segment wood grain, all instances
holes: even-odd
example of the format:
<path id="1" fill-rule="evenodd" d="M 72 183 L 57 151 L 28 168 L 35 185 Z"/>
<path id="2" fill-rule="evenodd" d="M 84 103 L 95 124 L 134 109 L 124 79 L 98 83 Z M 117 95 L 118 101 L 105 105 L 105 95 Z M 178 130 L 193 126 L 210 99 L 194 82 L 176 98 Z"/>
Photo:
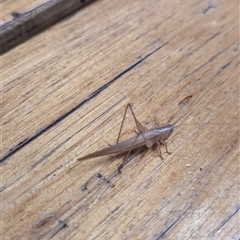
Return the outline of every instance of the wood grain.
<path id="1" fill-rule="evenodd" d="M 6 0 L 1 8 L 2 19 L 1 23 L 4 23 L 0 26 L 1 42 L 0 55 L 8 51 L 17 45 L 25 41 L 36 34 L 50 26 L 80 9 L 80 8 L 93 1 L 94 0 L 51 0 L 43 2 L 36 0 L 37 1 L 29 0 L 20 2 L 15 0 L 12 1 Z"/>
<path id="2" fill-rule="evenodd" d="M 2 60 L 2 127 L 1 163 L 2 233 L 3 239 L 222 239 L 239 239 L 239 84 L 238 80 L 239 52 L 237 0 L 230 4 L 226 1 L 156 1 L 102 1 L 94 3 L 3 55 Z M 171 156 L 163 152 L 163 162 L 157 155 L 157 151 L 147 150 L 135 152 L 121 174 L 117 176 L 116 171 L 124 156 L 108 156 L 81 162 L 77 161 L 79 157 L 111 144 L 115 143 L 125 107 L 130 101 L 135 113 L 144 126 L 151 127 L 155 124 L 177 123 L 174 132 L 168 143 Z M 122 139 L 134 135 L 135 128 L 132 117 L 128 113 Z M 98 173 L 110 180 L 110 184 L 96 177 Z M 88 189 L 83 192 L 82 187 L 90 179 Z"/>

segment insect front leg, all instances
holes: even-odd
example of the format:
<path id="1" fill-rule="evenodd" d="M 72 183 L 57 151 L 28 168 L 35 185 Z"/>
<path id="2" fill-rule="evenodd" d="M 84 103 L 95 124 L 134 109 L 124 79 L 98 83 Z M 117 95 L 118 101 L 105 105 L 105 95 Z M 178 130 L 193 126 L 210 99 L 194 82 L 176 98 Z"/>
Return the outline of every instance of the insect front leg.
<path id="1" fill-rule="evenodd" d="M 159 141 L 161 142 L 159 143 L 161 143 L 165 146 L 166 150 L 167 153 L 170 154 L 172 153 L 168 151 L 167 142 L 163 139 Z"/>

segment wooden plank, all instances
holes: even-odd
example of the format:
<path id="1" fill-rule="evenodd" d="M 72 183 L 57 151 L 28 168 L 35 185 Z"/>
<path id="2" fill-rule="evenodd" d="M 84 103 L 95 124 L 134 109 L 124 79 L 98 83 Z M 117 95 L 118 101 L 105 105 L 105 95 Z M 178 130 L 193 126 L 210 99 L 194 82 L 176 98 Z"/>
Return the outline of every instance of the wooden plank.
<path id="1" fill-rule="evenodd" d="M 206 1 L 154 1 L 115 1 L 98 1 L 7 53 L 2 57 L 2 131 L 3 137 L 1 166 L 2 182 L 1 193 L 3 208 L 2 236 L 6 239 L 165 239 L 237 239 L 239 232 L 237 217 L 239 213 L 238 187 L 239 183 L 239 150 L 238 65 L 239 41 L 237 31 L 237 2 L 220 1 L 214 7 Z M 132 160 L 123 168 L 123 175 L 115 175 L 123 156 L 102 157 L 82 162 L 76 161 L 79 157 L 115 142 L 125 107 L 130 101 L 140 121 L 148 128 L 156 123 L 163 124 L 177 122 L 175 130 L 168 142 L 171 155 L 163 153 L 164 161 L 160 161 L 156 151 L 148 150 L 134 153 Z M 128 115 L 122 139 L 132 136 L 135 128 L 132 118 Z M 111 180 L 110 184 L 96 177 L 97 173 Z M 88 190 L 82 191 L 81 187 L 90 179 Z"/>
<path id="2" fill-rule="evenodd" d="M 1 2 L 1 11 L 2 9 L 1 16 L 1 24 L 5 24 L 5 23 L 10 21 L 15 17 L 17 17 L 22 14 L 40 6 L 43 2 L 43 0 L 26 0 L 22 1 L 14 0 L 5 0 Z"/>
<path id="3" fill-rule="evenodd" d="M 18 4 L 19 1 L 5 1 L 1 7 L 4 10 L 2 14 L 2 20 L 9 20 L 0 26 L 1 44 L 0 55 L 8 51 L 17 45 L 25 41 L 36 34 L 45 29 L 49 27 L 53 24 L 68 16 L 87 4 L 94 0 L 67 0 L 69 1 L 61 0 L 54 0 L 46 1 L 40 4 L 40 1 L 28 0 Z M 13 7 L 16 10 L 12 11 Z M 10 21 L 10 14 L 12 18 Z"/>

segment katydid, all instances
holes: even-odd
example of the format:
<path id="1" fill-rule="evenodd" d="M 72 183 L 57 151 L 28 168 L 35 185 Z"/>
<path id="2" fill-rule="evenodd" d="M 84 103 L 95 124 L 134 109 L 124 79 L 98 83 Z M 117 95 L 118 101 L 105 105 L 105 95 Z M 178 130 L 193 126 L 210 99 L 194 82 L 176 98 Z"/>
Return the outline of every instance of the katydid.
<path id="1" fill-rule="evenodd" d="M 160 145 L 164 145 L 166 149 L 166 152 L 170 154 L 168 150 L 166 141 L 170 136 L 174 130 L 174 126 L 169 124 L 164 126 L 159 126 L 148 130 L 147 128 L 143 127 L 141 123 L 137 119 L 132 109 L 131 104 L 128 104 L 125 110 L 124 116 L 121 125 L 116 144 L 95 152 L 87 155 L 78 159 L 79 161 L 91 158 L 117 153 L 127 152 L 126 156 L 121 164 L 118 168 L 118 172 L 121 173 L 121 170 L 127 160 L 129 155 L 132 150 L 144 146 L 144 144 L 147 148 L 151 148 L 154 144 L 158 144 L 159 154 L 160 158 L 163 159 L 161 152 Z M 119 143 L 119 140 L 128 107 L 130 109 L 132 114 L 138 131 L 136 136 L 123 141 Z"/>

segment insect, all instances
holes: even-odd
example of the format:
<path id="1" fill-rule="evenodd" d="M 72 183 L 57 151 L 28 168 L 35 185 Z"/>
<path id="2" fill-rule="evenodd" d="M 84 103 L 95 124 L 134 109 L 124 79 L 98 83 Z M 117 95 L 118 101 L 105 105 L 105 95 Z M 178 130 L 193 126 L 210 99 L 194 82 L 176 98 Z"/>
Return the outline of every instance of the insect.
<path id="1" fill-rule="evenodd" d="M 151 148 L 154 144 L 158 145 L 159 153 L 160 158 L 163 159 L 161 151 L 160 145 L 164 145 L 166 149 L 166 152 L 170 154 L 168 150 L 166 141 L 170 136 L 174 130 L 174 126 L 169 124 L 165 126 L 159 126 L 154 128 L 148 129 L 142 126 L 142 125 L 137 119 L 133 111 L 130 102 L 126 108 L 121 125 L 116 144 L 95 152 L 82 157 L 78 159 L 79 161 L 87 159 L 116 153 L 120 153 L 127 152 L 126 156 L 123 160 L 121 164 L 118 168 L 118 173 L 121 173 L 121 170 L 127 160 L 129 155 L 132 150 L 144 146 L 144 144 L 147 148 Z M 128 108 L 130 109 L 134 119 L 137 129 L 137 136 L 128 139 L 121 142 L 119 142 L 120 135 L 121 133 Z"/>

